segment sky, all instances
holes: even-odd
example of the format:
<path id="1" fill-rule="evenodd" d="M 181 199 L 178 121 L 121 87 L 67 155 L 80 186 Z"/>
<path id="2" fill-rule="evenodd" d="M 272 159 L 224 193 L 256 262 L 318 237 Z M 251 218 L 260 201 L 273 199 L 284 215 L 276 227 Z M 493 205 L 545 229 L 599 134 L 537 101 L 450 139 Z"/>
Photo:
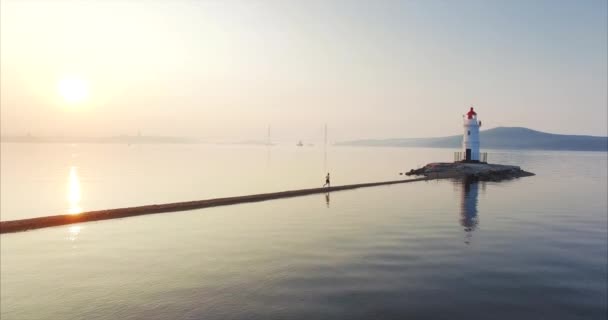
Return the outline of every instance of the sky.
<path id="1" fill-rule="evenodd" d="M 323 141 L 323 126 L 327 124 L 331 141 L 365 138 L 425 137 L 458 134 L 462 132 L 462 115 L 473 105 L 485 129 L 500 126 L 521 126 L 553 133 L 608 136 L 608 9 L 606 0 L 422 1 L 208 1 L 164 0 L 56 1 L 0 0 L 0 130 L 3 135 L 98 136 L 129 134 L 184 136 L 210 140 L 235 140 L 266 139 L 268 125 L 274 141 Z"/>

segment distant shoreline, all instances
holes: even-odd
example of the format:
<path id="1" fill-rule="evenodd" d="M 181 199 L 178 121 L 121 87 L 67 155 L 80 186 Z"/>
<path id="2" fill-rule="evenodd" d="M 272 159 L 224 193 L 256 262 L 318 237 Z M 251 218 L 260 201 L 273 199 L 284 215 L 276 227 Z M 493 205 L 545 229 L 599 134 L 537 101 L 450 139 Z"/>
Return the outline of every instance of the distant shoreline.
<path id="1" fill-rule="evenodd" d="M 141 144 L 145 143 L 150 144 L 156 143 L 175 144 L 185 144 L 200 143 L 201 141 L 187 138 L 166 136 L 123 136 L 101 137 L 48 137 L 26 136 L 0 136 L 0 142 L 15 143 L 79 143 L 102 144 L 130 144 L 137 143 Z"/>
<path id="2" fill-rule="evenodd" d="M 41 141 L 28 141 L 0 140 L 0 143 L 23 144 L 79 144 L 102 145 L 206 145 L 229 146 L 243 146 L 272 147 L 281 146 L 281 144 L 275 143 L 271 144 L 257 143 L 223 142 L 190 141 L 178 142 L 154 141 L 134 141 L 130 142 L 112 141 L 90 141 L 76 140 L 54 141 L 47 140 Z M 564 151 L 587 152 L 607 152 L 608 150 L 602 149 L 571 149 L 563 148 L 559 149 L 555 148 L 531 147 L 521 147 L 517 148 L 511 147 L 498 147 L 484 146 L 483 150 L 506 151 Z M 378 148 L 399 148 L 444 149 L 460 150 L 460 146 L 411 146 L 380 144 L 355 144 L 337 143 L 330 146 L 335 147 L 350 147 L 357 148 L 361 147 Z"/>
<path id="3" fill-rule="evenodd" d="M 126 145 L 135 144 L 194 144 L 233 145 L 269 146 L 275 146 L 275 143 L 268 144 L 267 142 L 251 141 L 238 141 L 234 142 L 230 141 L 226 142 L 208 141 L 200 140 L 192 138 L 175 137 L 141 136 L 128 136 L 106 137 L 79 138 L 65 137 L 46 137 L 24 136 L 4 136 L 0 138 L 0 143 L 40 144 L 128 144 Z"/>
<path id="4" fill-rule="evenodd" d="M 485 147 L 484 145 L 483 150 L 496 151 L 556 151 L 554 152 L 562 151 L 585 152 L 607 152 L 608 150 L 598 149 L 556 149 L 542 148 L 532 147 L 528 148 L 498 147 Z M 418 149 L 416 148 L 425 149 L 451 149 L 455 151 L 461 150 L 461 146 L 411 146 L 389 145 L 361 145 L 339 144 L 335 144 L 334 147 L 347 147 L 358 148 L 362 147 L 375 148 L 405 148 Z"/>

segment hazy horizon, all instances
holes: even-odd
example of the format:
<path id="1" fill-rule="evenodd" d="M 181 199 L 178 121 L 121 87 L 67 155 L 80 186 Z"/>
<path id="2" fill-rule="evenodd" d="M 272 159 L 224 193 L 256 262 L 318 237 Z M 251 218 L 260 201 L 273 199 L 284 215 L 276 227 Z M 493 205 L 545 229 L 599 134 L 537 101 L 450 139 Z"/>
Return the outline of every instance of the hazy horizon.
<path id="1" fill-rule="evenodd" d="M 202 137 L 170 135 L 151 135 L 140 132 L 134 133 L 118 133 L 101 136 L 91 135 L 36 135 L 29 132 L 17 134 L 3 134 L 1 139 L 12 139 L 8 142 L 14 142 L 12 138 L 21 138 L 50 139 L 61 139 L 57 141 L 64 141 L 64 139 L 83 139 L 86 141 L 95 141 L 99 139 L 129 138 L 158 139 L 172 139 L 168 141 L 188 143 L 226 143 L 230 144 L 237 143 L 253 143 L 257 144 L 260 143 L 265 144 L 269 142 L 275 144 L 276 143 L 285 143 L 290 144 L 296 142 L 290 139 L 278 138 L 270 136 L 270 142 L 267 136 L 259 136 L 247 138 L 213 137 Z M 486 128 L 480 132 L 492 131 L 496 129 L 506 128 L 511 129 L 527 129 L 538 132 L 555 135 L 594 137 L 606 138 L 607 136 L 581 135 L 577 134 L 565 134 L 553 132 L 546 132 L 534 130 L 533 128 L 503 126 L 503 127 Z M 387 137 L 371 139 L 379 141 L 397 139 L 423 139 L 446 138 L 456 136 L 460 136 L 462 132 L 453 132 L 455 133 L 443 136 L 421 137 L 411 138 L 413 137 Z M 334 140 L 328 135 L 328 144 L 350 142 L 370 139 L 365 137 L 355 138 L 351 140 Z M 317 139 L 306 137 L 302 137 L 296 140 L 306 143 L 323 143 L 323 137 L 317 137 Z"/>
<path id="2" fill-rule="evenodd" d="M 270 124 L 274 141 L 322 141 L 324 124 L 328 125 L 332 142 L 359 138 L 436 137 L 459 134 L 461 115 L 474 105 L 486 129 L 499 126 L 524 127 L 551 133 L 608 136 L 607 1 L 564 2 L 544 1 L 473 1 L 457 2 L 421 1 L 306 1 L 148 1 L 143 7 L 140 1 L 109 2 L 93 1 L 24 1 L 0 0 L 0 130 L 2 135 L 73 136 L 151 135 L 233 140 L 264 140 Z"/>

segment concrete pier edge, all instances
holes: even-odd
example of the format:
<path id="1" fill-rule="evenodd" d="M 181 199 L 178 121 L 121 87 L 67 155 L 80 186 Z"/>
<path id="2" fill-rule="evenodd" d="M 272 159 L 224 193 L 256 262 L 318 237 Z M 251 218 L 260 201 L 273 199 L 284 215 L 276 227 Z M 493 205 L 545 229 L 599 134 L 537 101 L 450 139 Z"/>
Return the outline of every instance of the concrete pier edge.
<path id="1" fill-rule="evenodd" d="M 254 202 L 324 193 L 370 187 L 405 183 L 430 180 L 429 176 L 415 179 L 396 180 L 380 182 L 345 185 L 332 187 L 305 189 L 268 193 L 229 197 L 192 201 L 139 206 L 113 209 L 90 211 L 77 214 L 67 214 L 6 221 L 0 221 L 0 234 L 18 232 L 36 229 L 94 221 L 122 218 L 142 215 L 171 212 L 192 210 L 211 207 L 231 205 Z"/>

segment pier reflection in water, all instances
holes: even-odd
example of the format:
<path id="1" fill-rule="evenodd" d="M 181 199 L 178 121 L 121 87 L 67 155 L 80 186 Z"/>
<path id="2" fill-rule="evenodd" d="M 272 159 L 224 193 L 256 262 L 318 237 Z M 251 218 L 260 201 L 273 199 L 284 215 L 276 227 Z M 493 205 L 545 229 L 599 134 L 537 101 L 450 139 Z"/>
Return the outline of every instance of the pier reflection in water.
<path id="1" fill-rule="evenodd" d="M 483 192 L 485 189 L 485 182 L 481 182 L 470 179 L 465 179 L 456 181 L 454 182 L 461 188 L 460 219 L 460 223 L 463 228 L 464 226 L 465 236 L 464 243 L 470 244 L 472 238 L 472 234 L 478 227 L 479 223 L 478 210 L 477 206 L 478 202 L 479 187 L 481 186 Z"/>

